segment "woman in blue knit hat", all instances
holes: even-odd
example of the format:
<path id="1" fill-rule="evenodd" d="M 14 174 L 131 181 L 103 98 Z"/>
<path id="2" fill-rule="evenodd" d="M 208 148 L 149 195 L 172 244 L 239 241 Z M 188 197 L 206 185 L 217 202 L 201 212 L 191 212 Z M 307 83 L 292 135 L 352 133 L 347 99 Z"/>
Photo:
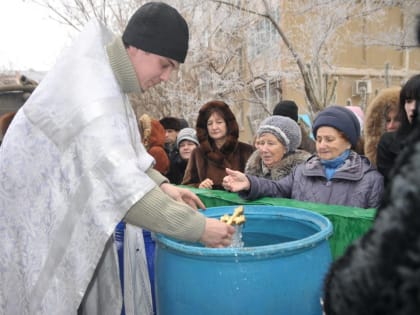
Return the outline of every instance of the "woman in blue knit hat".
<path id="1" fill-rule="evenodd" d="M 382 197 L 383 187 L 383 178 L 365 157 L 358 154 L 353 150 L 357 143 L 360 136 L 360 125 L 355 115 L 347 109 L 341 106 L 330 106 L 318 114 L 313 125 L 313 133 L 316 140 L 316 154 L 310 158 L 304 163 L 299 165 L 287 176 L 279 180 L 271 180 L 241 173 L 237 171 L 227 170 L 228 176 L 224 177 L 223 184 L 226 190 L 239 192 L 240 196 L 246 199 L 255 199 L 261 197 L 284 197 L 303 201 L 350 206 L 365 208 L 372 208 L 378 206 Z"/>

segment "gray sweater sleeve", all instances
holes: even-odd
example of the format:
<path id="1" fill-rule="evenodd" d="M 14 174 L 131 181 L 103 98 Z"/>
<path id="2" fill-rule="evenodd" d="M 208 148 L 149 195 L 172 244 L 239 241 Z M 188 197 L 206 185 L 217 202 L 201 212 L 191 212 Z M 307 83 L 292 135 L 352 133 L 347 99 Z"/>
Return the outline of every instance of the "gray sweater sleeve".
<path id="1" fill-rule="evenodd" d="M 145 228 L 151 231 L 164 234 L 178 239 L 195 242 L 200 240 L 205 228 L 205 217 L 199 212 L 182 203 L 176 201 L 163 192 L 159 187 L 155 187 L 136 203 L 131 207 L 126 215 L 125 219 L 128 223 Z"/>
<path id="2" fill-rule="evenodd" d="M 163 192 L 159 187 L 155 187 L 136 203 L 131 207 L 125 217 L 125 219 L 128 223 L 145 228 L 151 231 L 164 234 L 178 239 L 195 242 L 200 240 L 205 228 L 205 216 L 185 204 L 176 201 Z M 153 168 L 150 168 L 146 173 L 159 185 L 163 183 L 168 182 L 166 178 Z"/>
<path id="3" fill-rule="evenodd" d="M 165 177 L 158 171 L 155 169 L 151 167 L 146 171 L 146 174 L 159 186 L 163 183 L 169 183 L 169 180 Z"/>

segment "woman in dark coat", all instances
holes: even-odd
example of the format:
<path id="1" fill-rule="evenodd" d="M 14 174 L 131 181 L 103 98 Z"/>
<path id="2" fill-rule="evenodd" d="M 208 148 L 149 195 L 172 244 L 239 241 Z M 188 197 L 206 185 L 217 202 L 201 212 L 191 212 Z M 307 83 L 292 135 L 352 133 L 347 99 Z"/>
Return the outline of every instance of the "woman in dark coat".
<path id="1" fill-rule="evenodd" d="M 401 123 L 397 131 L 384 133 L 379 142 L 377 150 L 377 166 L 378 170 L 384 177 L 385 184 L 387 184 L 392 176 L 390 172 L 399 153 L 405 145 L 406 138 L 413 128 L 412 122 L 417 112 L 416 108 L 418 108 L 420 103 L 420 73 L 410 78 L 401 90 L 399 101 L 399 112 Z"/>
<path id="2" fill-rule="evenodd" d="M 246 163 L 254 149 L 251 145 L 239 141 L 239 128 L 235 117 L 227 104 L 221 101 L 212 101 L 202 105 L 197 119 L 196 128 L 198 140 L 200 145 L 193 152 L 190 158 L 187 166 L 182 184 L 189 185 L 200 188 L 215 189 L 223 189 L 222 181 L 226 173 L 226 168 L 230 168 L 235 170 L 244 171 Z"/>

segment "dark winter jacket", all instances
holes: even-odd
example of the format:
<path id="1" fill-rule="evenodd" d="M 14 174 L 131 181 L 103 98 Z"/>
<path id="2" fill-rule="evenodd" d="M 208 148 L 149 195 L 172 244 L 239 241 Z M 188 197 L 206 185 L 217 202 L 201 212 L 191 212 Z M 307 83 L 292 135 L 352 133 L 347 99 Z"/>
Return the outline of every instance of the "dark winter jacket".
<path id="1" fill-rule="evenodd" d="M 179 154 L 178 152 L 173 158 L 173 159 L 170 164 L 170 168 L 169 171 L 166 175 L 166 176 L 172 184 L 181 184 L 183 179 L 188 161 L 187 160 L 183 160 Z"/>
<path id="2" fill-rule="evenodd" d="M 351 206 L 363 208 L 373 208 L 378 206 L 382 197 L 383 189 L 383 179 L 379 172 L 376 171 L 367 158 L 352 151 L 343 165 L 339 167 L 330 181 L 326 179 L 324 170 L 320 160 L 317 156 L 313 156 L 306 162 L 297 166 L 288 176 L 280 180 L 276 181 L 261 178 L 253 176 L 248 176 L 251 185 L 249 191 L 240 192 L 240 196 L 246 199 L 254 199 L 265 196 L 268 197 L 281 197 L 290 198 L 303 201 Z"/>
<path id="3" fill-rule="evenodd" d="M 253 152 L 253 153 L 247 162 L 245 169 L 245 174 L 276 180 L 280 179 L 288 175 L 292 171 L 294 167 L 306 161 L 312 154 L 302 150 L 296 150 L 295 152 L 291 152 L 287 154 L 275 165 L 270 169 L 263 165 L 263 163 L 259 152 L 258 150 Z"/>
<path id="4" fill-rule="evenodd" d="M 402 140 L 401 142 L 398 137 L 397 132 L 386 132 L 381 136 L 377 149 L 377 166 L 378 170 L 384 177 L 385 187 L 390 180 L 390 172 L 393 167 L 395 161 L 403 146 Z"/>
<path id="5" fill-rule="evenodd" d="M 236 119 L 226 103 L 218 101 L 212 101 L 203 105 L 199 112 L 196 125 L 197 137 L 200 144 L 192 153 L 186 168 L 182 184 L 198 187 L 201 182 L 207 178 L 213 181 L 213 189 L 223 189 L 222 182 L 223 178 L 227 175 L 225 169 L 229 168 L 243 172 L 247 161 L 251 155 L 254 149 L 251 145 L 238 141 L 239 133 L 239 128 Z M 207 128 L 207 121 L 209 113 L 213 109 L 217 109 L 222 113 L 227 125 L 227 140 L 219 150 L 208 135 Z"/>

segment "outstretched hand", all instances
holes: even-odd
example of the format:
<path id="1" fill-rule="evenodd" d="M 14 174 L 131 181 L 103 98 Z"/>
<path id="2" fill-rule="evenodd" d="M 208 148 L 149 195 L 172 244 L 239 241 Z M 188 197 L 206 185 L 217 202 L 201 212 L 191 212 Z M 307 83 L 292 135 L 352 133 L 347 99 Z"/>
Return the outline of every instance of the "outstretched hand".
<path id="1" fill-rule="evenodd" d="M 185 188 L 178 187 L 168 183 L 164 183 L 160 185 L 161 189 L 172 198 L 177 201 L 184 203 L 188 205 L 194 209 L 205 209 L 205 206 L 196 194 Z"/>
<path id="2" fill-rule="evenodd" d="M 244 173 L 226 168 L 226 172 L 228 175 L 223 178 L 223 185 L 224 189 L 229 191 L 236 192 L 243 190 L 249 190 L 250 186 L 250 183 L 247 177 Z"/>

